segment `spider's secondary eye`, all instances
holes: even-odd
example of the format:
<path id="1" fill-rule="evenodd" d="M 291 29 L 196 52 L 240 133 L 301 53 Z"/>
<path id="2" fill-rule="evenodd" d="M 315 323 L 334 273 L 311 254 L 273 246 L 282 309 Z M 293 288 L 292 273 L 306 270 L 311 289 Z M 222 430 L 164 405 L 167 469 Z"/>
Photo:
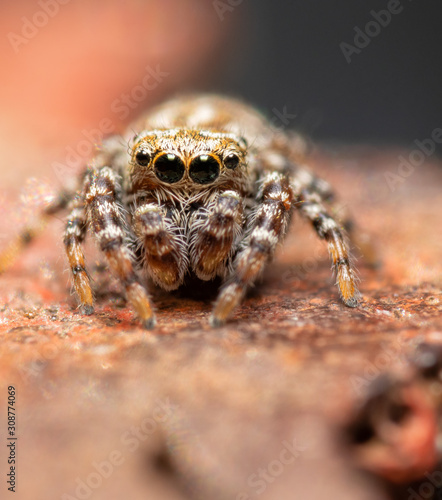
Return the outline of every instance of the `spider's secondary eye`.
<path id="1" fill-rule="evenodd" d="M 193 160 L 190 165 L 189 174 L 193 181 L 199 184 L 207 184 L 213 182 L 219 175 L 220 170 L 218 161 L 214 158 L 208 155 L 201 155 L 201 156 Z"/>
<path id="2" fill-rule="evenodd" d="M 238 166 L 239 162 L 239 159 L 237 155 L 233 153 L 232 153 L 228 155 L 224 161 L 225 166 L 229 169 L 234 169 Z"/>
<path id="3" fill-rule="evenodd" d="M 150 160 L 150 156 L 147 150 L 142 150 L 144 149 L 140 150 L 136 153 L 135 158 L 136 162 L 141 166 L 146 166 L 149 164 Z"/>
<path id="4" fill-rule="evenodd" d="M 165 154 L 158 157 L 155 161 L 155 173 L 158 179 L 166 183 L 172 184 L 177 182 L 181 180 L 184 174 L 185 168 L 184 164 L 180 158 L 173 154 Z"/>

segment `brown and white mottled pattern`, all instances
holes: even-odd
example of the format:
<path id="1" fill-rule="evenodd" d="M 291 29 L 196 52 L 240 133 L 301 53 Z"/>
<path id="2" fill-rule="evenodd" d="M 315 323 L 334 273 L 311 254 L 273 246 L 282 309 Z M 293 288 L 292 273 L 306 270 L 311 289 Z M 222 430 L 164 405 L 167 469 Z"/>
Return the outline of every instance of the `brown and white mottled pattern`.
<path id="1" fill-rule="evenodd" d="M 82 245 L 86 235 L 87 223 L 83 197 L 79 195 L 73 201 L 71 205 L 71 211 L 69 215 L 64 238 L 64 243 L 73 279 L 74 288 L 79 298 L 82 309 L 85 314 L 91 314 L 94 312 L 93 303 L 93 295 L 89 277 L 87 272 Z"/>
<path id="2" fill-rule="evenodd" d="M 250 228 L 246 228 L 246 236 L 241 245 L 241 249 L 234 262 L 234 268 L 226 284 L 223 288 L 216 302 L 211 321 L 214 326 L 223 324 L 242 298 L 248 286 L 254 283 L 263 270 L 265 265 L 272 257 L 277 245 L 282 239 L 286 232 L 291 213 L 293 198 L 293 193 L 286 175 L 273 172 L 266 175 L 258 192 L 256 208 L 250 217 Z"/>
<path id="3" fill-rule="evenodd" d="M 244 206 L 240 195 L 237 191 L 230 190 L 215 194 L 214 199 L 209 201 L 207 205 L 196 210 L 189 219 L 189 252 L 192 269 L 198 278 L 205 281 L 210 280 L 218 275 L 224 278 L 229 270 L 227 263 L 237 245 L 238 239 L 242 232 Z"/>
<path id="4" fill-rule="evenodd" d="M 131 126 L 126 137 L 113 136 L 105 140 L 83 176 L 81 190 L 71 196 L 70 211 L 64 239 L 75 288 L 84 313 L 93 313 L 93 294 L 81 247 L 89 227 L 111 270 L 124 286 L 128 299 L 147 329 L 153 327 L 155 319 L 147 287 L 147 279 L 167 290 L 177 289 L 189 274 L 205 281 L 220 277 L 224 282 L 214 307 L 211 322 L 215 326 L 225 323 L 250 287 L 260 275 L 286 233 L 292 213 L 296 209 L 311 222 L 319 237 L 327 241 L 342 299 L 347 306 L 357 306 L 358 292 L 348 247 L 341 228 L 330 212 L 334 192 L 325 181 L 314 176 L 304 164 L 300 139 L 292 141 L 289 135 L 274 129 L 259 112 L 236 100 L 217 96 L 203 95 L 180 97 L 164 103 Z M 0 269 L 5 258 L 0 256 Z"/>
<path id="5" fill-rule="evenodd" d="M 144 265 L 147 275 L 151 277 L 154 282 L 166 290 L 173 290 L 179 287 L 183 282 L 188 265 L 187 247 L 185 239 L 185 228 L 180 226 L 181 217 L 176 207 L 161 206 L 157 203 L 146 203 L 138 208 L 133 215 L 133 221 L 135 233 L 142 245 L 145 260 Z"/>
<path id="6" fill-rule="evenodd" d="M 152 328 L 155 323 L 153 310 L 147 290 L 135 270 L 133 257 L 125 242 L 126 231 L 125 226 L 125 218 L 121 204 L 121 191 L 118 176 L 110 167 L 105 166 L 98 169 L 91 170 L 87 175 L 84 187 L 84 197 L 90 225 L 100 249 L 104 254 L 108 264 L 114 275 L 118 277 L 124 286 L 129 301 L 137 313 L 146 328 Z"/>

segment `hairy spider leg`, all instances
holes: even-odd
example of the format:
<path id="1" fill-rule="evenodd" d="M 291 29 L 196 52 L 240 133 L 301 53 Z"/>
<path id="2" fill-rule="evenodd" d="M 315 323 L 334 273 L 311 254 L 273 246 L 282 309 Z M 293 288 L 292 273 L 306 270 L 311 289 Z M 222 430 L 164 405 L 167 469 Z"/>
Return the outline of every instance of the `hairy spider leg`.
<path id="1" fill-rule="evenodd" d="M 337 283 L 343 302 L 350 307 L 356 307 L 358 303 L 359 293 L 357 289 L 355 271 L 352 264 L 349 249 L 342 230 L 337 222 L 325 208 L 318 193 L 310 192 L 307 188 L 298 193 L 295 192 L 296 196 L 296 202 L 295 206 L 305 218 L 309 220 L 312 224 L 319 237 L 327 242 L 334 269 L 337 279 Z"/>
<path id="2" fill-rule="evenodd" d="M 98 169 L 93 169 L 89 172 L 85 185 L 85 201 L 89 222 L 94 233 L 100 249 L 104 254 L 111 270 L 120 280 L 125 287 L 127 298 L 140 318 L 145 328 L 150 329 L 155 326 L 155 317 L 150 299 L 146 289 L 143 285 L 134 268 L 132 255 L 125 241 L 126 234 L 125 227 L 126 219 L 121 204 L 121 188 L 118 176 L 111 168 L 106 166 Z"/>
<path id="3" fill-rule="evenodd" d="M 93 303 L 94 299 L 90 282 L 90 278 L 86 269 L 84 255 L 82 249 L 82 245 L 86 236 L 87 228 L 87 217 L 85 211 L 83 194 L 78 194 L 69 206 L 71 210 L 67 222 L 64 237 L 64 241 L 65 249 L 73 278 L 74 287 L 79 299 L 81 309 L 83 313 L 89 315 L 94 312 Z"/>
<path id="4" fill-rule="evenodd" d="M 342 221 L 342 226 L 349 241 L 354 248 L 358 249 L 360 254 L 364 256 L 364 262 L 370 267 L 375 269 L 381 266 L 377 252 L 374 246 L 360 230 L 349 213 L 348 206 L 337 202 L 337 198 L 334 190 L 328 182 L 312 173 L 308 169 L 302 167 L 297 167 L 294 174 L 296 178 L 295 182 L 297 191 L 304 190 L 309 193 L 318 195 L 321 202 L 327 204 L 330 208 L 330 215 L 334 218 Z"/>
<path id="5" fill-rule="evenodd" d="M 243 297 L 248 286 L 254 283 L 261 273 L 266 263 L 273 255 L 277 245 L 285 235 L 289 220 L 292 206 L 293 194 L 288 181 L 288 177 L 282 174 L 273 172 L 266 175 L 257 196 L 258 205 L 250 221 L 251 228 L 243 243 L 242 248 L 235 259 L 233 273 L 222 288 L 215 304 L 210 322 L 215 327 L 224 324 L 234 309 L 240 302 Z"/>

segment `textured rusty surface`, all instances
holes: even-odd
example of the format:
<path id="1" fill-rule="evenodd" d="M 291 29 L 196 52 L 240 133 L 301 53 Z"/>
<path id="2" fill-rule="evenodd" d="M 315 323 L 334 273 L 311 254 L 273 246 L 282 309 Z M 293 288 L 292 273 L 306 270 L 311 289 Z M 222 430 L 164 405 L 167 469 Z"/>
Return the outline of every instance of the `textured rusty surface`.
<path id="1" fill-rule="evenodd" d="M 374 272 L 359 258 L 358 265 L 364 302 L 358 309 L 349 309 L 339 303 L 325 248 L 307 225 L 297 220 L 273 264 L 267 270 L 262 283 L 253 290 L 227 326 L 212 331 L 207 322 L 215 291 L 192 286 L 176 294 L 155 292 L 159 328 L 145 333 L 121 298 L 118 285 L 101 267 L 93 245 L 88 246 L 89 261 L 96 264 L 92 274 L 99 299 L 95 316 L 81 317 L 70 294 L 61 240 L 62 222 L 55 220 L 0 280 L 0 394 L 6 395 L 7 385 L 17 386 L 19 443 L 18 498 L 61 498 L 65 492 L 75 497 L 75 488 L 95 471 L 93 463 L 108 460 L 112 451 L 121 452 L 122 461 L 107 478 L 101 478 L 91 498 L 234 498 L 325 498 L 374 499 L 389 498 L 380 481 L 355 471 L 356 453 L 345 442 L 341 428 L 355 415 L 373 378 L 387 370 L 399 377 L 410 376 L 405 356 L 413 354 L 419 342 L 442 344 L 442 236 L 439 224 L 442 217 L 442 168 L 431 158 L 391 192 L 383 174 L 397 171 L 399 151 L 378 152 L 362 148 L 314 154 L 313 169 L 336 186 L 341 198 L 375 248 L 383 266 Z M 403 481 L 430 470 L 433 462 L 423 450 L 421 464 L 411 466 Z M 22 213 L 19 203 L 3 193 L 2 214 L 9 209 Z M 4 243 L 15 228 L 4 217 L 0 227 Z M 284 465 L 280 459 L 283 449 L 293 450 L 294 461 Z M 141 439 L 128 439 L 129 433 L 144 423 Z M 426 401 L 428 389 L 418 384 L 418 396 Z M 5 470 L 5 452 L 0 455 L 1 471 Z M 2 416 L 6 398 L 0 398 Z M 158 408 L 172 404 L 166 413 Z M 2 420 L 1 436 L 7 424 Z"/>

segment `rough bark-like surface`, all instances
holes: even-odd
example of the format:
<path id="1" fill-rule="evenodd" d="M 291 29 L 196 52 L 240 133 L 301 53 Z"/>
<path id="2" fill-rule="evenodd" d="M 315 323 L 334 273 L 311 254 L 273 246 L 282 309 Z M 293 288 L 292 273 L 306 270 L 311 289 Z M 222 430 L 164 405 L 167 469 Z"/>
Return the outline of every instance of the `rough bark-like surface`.
<path id="1" fill-rule="evenodd" d="M 358 259 L 363 304 L 354 310 L 339 303 L 326 250 L 308 225 L 297 219 L 274 263 L 268 267 L 262 283 L 256 287 L 224 328 L 210 330 L 208 320 L 214 290 L 183 291 L 173 294 L 154 292 L 159 327 L 153 332 L 143 331 L 120 295 L 119 286 L 100 265 L 93 244 L 87 249 L 98 300 L 94 316 L 84 317 L 78 313 L 70 290 L 61 240 L 62 223 L 56 219 L 0 280 L 0 415 L 2 494 L 6 491 L 5 412 L 8 385 L 16 386 L 18 435 L 17 498 L 79 498 L 92 487 L 92 498 L 245 499 L 325 498 L 374 499 L 391 498 L 380 480 L 356 470 L 355 452 L 345 441 L 343 428 L 355 415 L 373 378 L 385 370 L 400 378 L 410 373 L 406 359 L 422 341 L 442 344 L 442 190 L 442 170 L 431 158 L 391 191 L 384 175 L 387 171 L 397 173 L 399 152 L 377 152 L 357 149 L 314 155 L 313 169 L 337 187 L 340 198 L 375 247 L 383 266 L 375 272 Z M 109 461 L 114 451 L 121 461 L 100 476 L 94 473 L 101 462 Z M 19 201 L 4 196 L 1 213 L 18 212 Z M 5 243 L 14 230 L 4 216 L 0 228 Z M 435 465 L 423 459 L 421 475 Z M 408 498 L 405 489 L 395 496 Z"/>

